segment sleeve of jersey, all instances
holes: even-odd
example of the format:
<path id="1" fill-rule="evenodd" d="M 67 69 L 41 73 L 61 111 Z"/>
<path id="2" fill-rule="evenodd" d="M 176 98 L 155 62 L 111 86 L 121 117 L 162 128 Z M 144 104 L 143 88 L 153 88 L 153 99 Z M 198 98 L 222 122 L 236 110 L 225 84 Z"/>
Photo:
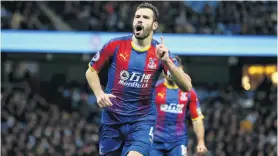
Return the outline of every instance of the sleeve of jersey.
<path id="1" fill-rule="evenodd" d="M 196 92 L 192 89 L 190 92 L 190 99 L 189 108 L 191 116 L 191 119 L 194 121 L 199 119 L 203 119 L 204 117 L 201 110 L 200 105 Z"/>
<path id="2" fill-rule="evenodd" d="M 96 71 L 98 72 L 102 69 L 105 64 L 109 62 L 110 59 L 113 55 L 116 48 L 115 47 L 115 42 L 109 42 L 103 46 L 101 50 L 96 53 L 91 60 L 88 65 L 89 67 L 92 71 Z"/>
<path id="3" fill-rule="evenodd" d="M 180 66 L 180 65 L 174 55 L 169 52 L 169 56 L 172 62 L 178 67 Z M 167 67 L 163 64 L 162 64 L 164 72 L 167 76 L 168 73 L 169 75 Z"/>

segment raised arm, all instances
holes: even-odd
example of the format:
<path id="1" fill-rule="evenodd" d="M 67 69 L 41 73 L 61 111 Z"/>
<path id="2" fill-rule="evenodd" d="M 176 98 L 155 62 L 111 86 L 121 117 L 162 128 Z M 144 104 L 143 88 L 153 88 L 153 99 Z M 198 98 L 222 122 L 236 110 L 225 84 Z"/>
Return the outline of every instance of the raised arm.
<path id="1" fill-rule="evenodd" d="M 172 78 L 181 90 L 186 92 L 191 90 L 192 86 L 191 82 L 191 78 L 180 68 L 180 66 L 174 57 L 170 53 L 169 51 L 164 44 L 164 40 L 162 36 L 161 38 L 161 42 L 158 46 L 157 44 L 157 57 L 163 62 L 164 70 L 167 71 L 168 69 L 171 74 Z"/>

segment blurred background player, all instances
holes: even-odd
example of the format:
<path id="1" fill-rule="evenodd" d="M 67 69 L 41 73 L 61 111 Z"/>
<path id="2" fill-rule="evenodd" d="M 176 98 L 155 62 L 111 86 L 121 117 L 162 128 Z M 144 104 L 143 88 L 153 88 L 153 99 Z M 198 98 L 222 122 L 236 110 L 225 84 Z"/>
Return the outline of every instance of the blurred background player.
<path id="1" fill-rule="evenodd" d="M 162 70 L 169 70 L 179 87 L 186 91 L 191 90 L 191 79 L 180 69 L 177 61 L 172 60 L 173 56 L 170 56 L 168 49 L 165 46 L 162 37 L 160 45 L 153 37 L 153 32 L 158 28 L 158 9 L 149 3 L 141 3 L 137 9 L 133 21 L 133 35 L 116 38 L 109 41 L 92 59 L 87 70 L 86 75 L 87 80 L 97 99 L 98 105 L 103 108 L 100 130 L 100 139 L 99 143 L 101 155 L 130 155 L 134 156 L 139 155 L 148 155 L 151 145 L 151 135 L 156 118 L 155 106 L 153 102 L 154 88 L 158 78 Z M 105 93 L 101 87 L 98 73 L 106 63 L 109 63 L 108 81 Z"/>
<path id="2" fill-rule="evenodd" d="M 157 83 L 156 88 L 156 93 L 155 102 L 157 106 L 157 120 L 154 132 L 153 147 L 150 154 L 152 156 L 187 156 L 187 152 L 188 136 L 187 127 L 185 123 L 186 118 L 189 112 L 191 116 L 193 123 L 193 128 L 195 133 L 197 137 L 198 142 L 196 151 L 198 155 L 203 155 L 208 151 L 205 145 L 204 136 L 204 132 L 203 115 L 201 111 L 200 104 L 198 100 L 197 95 L 194 88 L 187 92 L 180 90 L 171 77 L 171 74 L 168 72 L 167 74 L 163 74 L 165 78 Z M 177 56 L 176 58 L 181 66 L 182 64 L 181 59 Z"/>

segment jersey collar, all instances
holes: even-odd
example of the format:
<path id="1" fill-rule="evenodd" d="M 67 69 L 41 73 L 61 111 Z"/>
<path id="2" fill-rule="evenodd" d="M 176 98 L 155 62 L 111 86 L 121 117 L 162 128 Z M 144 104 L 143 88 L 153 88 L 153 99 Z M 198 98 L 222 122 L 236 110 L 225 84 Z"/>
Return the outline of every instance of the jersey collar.
<path id="1" fill-rule="evenodd" d="M 144 52 L 150 49 L 151 45 L 148 46 L 144 48 L 141 48 L 137 47 L 133 41 L 131 41 L 131 44 L 133 48 L 134 49 L 139 52 Z"/>
<path id="2" fill-rule="evenodd" d="M 168 84 L 167 81 L 164 81 L 164 85 L 169 89 L 178 89 L 178 86 L 176 84 L 173 86 Z"/>

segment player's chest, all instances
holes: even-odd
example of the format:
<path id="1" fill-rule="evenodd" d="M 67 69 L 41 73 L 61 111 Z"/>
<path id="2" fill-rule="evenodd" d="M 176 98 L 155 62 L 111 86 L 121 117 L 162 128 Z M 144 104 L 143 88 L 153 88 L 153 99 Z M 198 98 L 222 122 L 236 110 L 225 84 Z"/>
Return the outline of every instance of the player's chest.
<path id="1" fill-rule="evenodd" d="M 178 103 L 187 104 L 189 101 L 189 94 L 186 92 L 184 92 L 178 89 L 176 90 L 168 89 L 165 87 L 161 87 L 163 88 L 157 88 L 156 91 L 156 102 L 157 104 L 172 103 Z"/>
<path id="2" fill-rule="evenodd" d="M 157 92 L 156 95 L 156 103 L 158 110 L 158 111 L 163 112 L 174 113 L 179 114 L 185 112 L 189 99 L 187 92 L 178 91 L 174 91 L 172 92 L 166 89 L 167 90 L 162 90 Z"/>
<path id="3" fill-rule="evenodd" d="M 160 69 L 160 63 L 156 56 L 154 48 L 150 48 L 148 51 L 144 52 L 138 52 L 131 48 L 130 47 L 126 48 L 124 46 L 120 46 L 118 50 L 117 54 L 114 61 L 115 61 L 115 65 L 119 68 L 124 68 L 129 71 L 146 72 L 153 73 Z"/>

